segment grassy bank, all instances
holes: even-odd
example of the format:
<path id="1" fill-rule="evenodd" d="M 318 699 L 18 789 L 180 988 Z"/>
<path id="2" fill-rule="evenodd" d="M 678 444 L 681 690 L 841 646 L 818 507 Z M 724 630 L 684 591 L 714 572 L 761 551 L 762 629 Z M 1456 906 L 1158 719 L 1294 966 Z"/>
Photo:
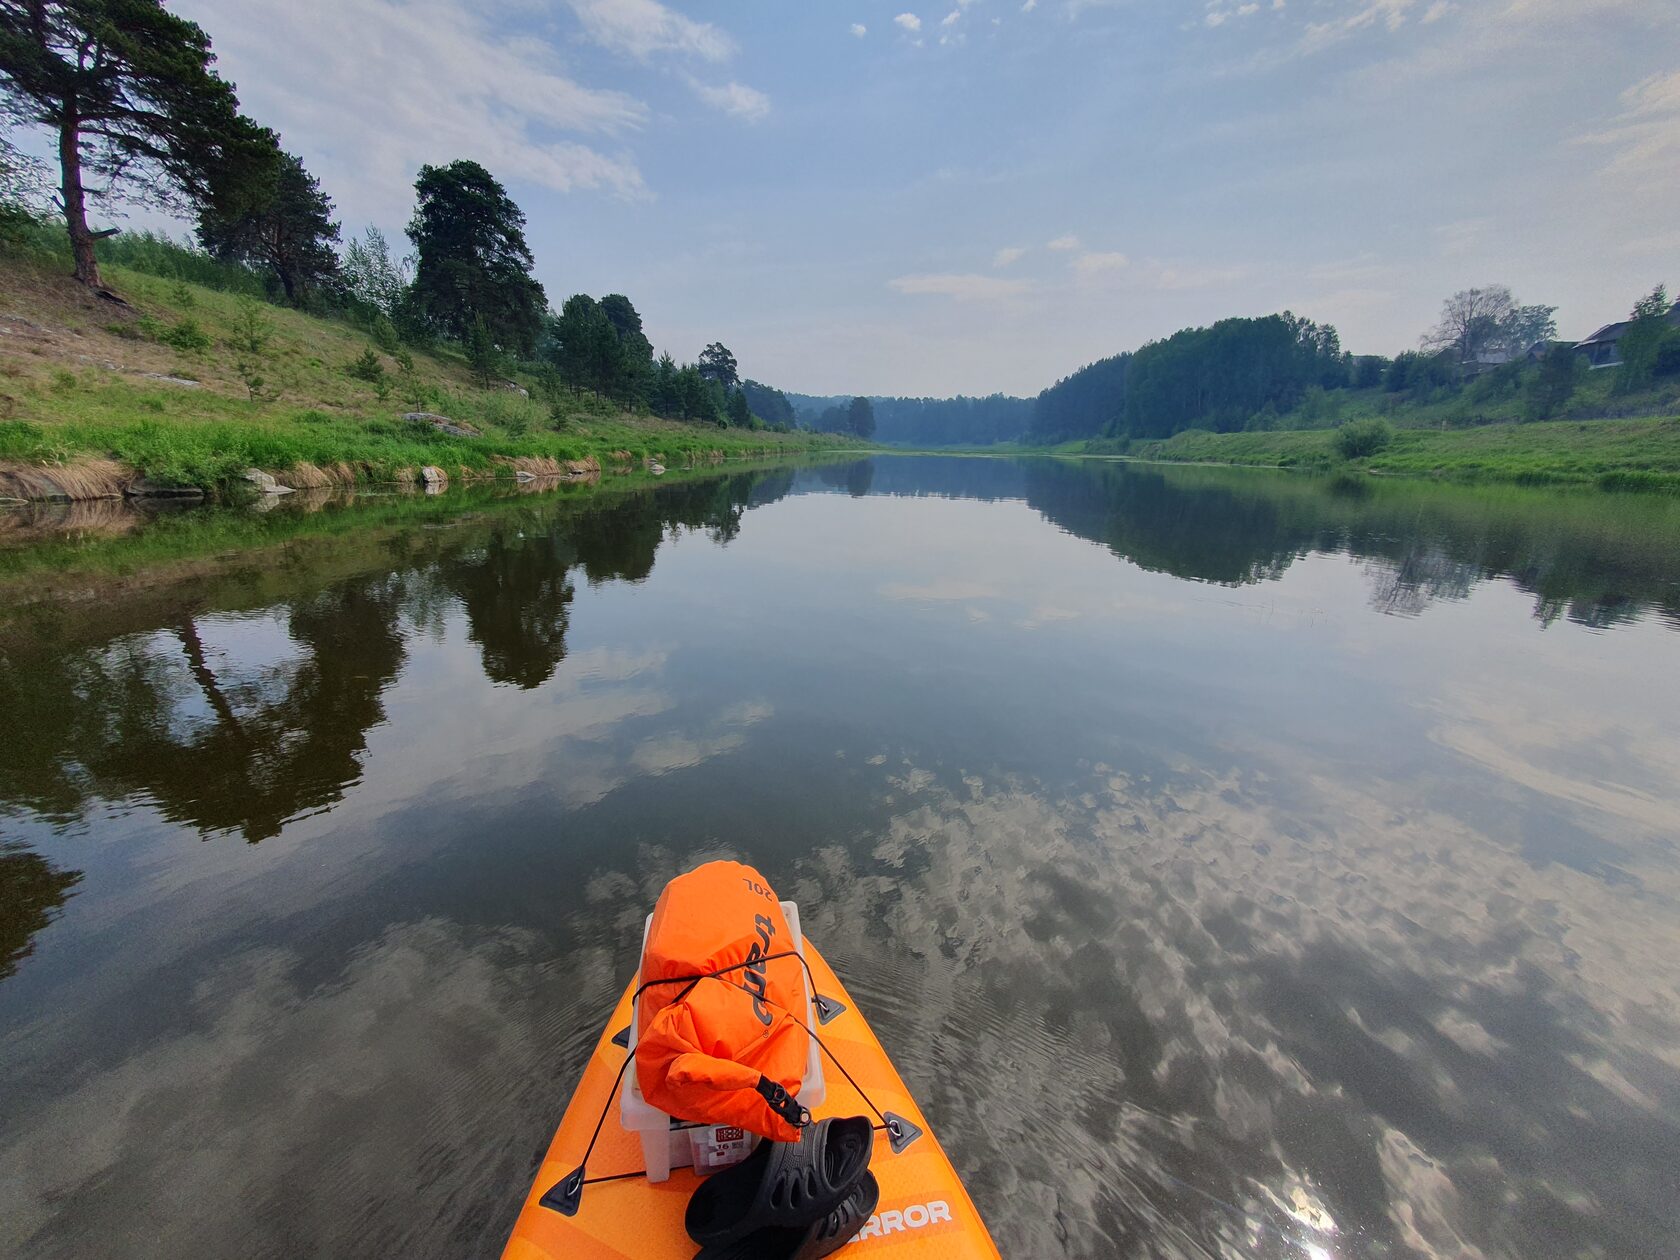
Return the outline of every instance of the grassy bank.
<path id="1" fill-rule="evenodd" d="M 257 302 L 248 297 L 110 266 L 106 278 L 128 306 L 100 299 L 68 281 L 51 261 L 0 260 L 0 464 L 52 469 L 109 459 L 155 482 L 215 489 L 252 466 L 308 483 L 401 480 L 432 464 L 457 477 L 512 475 L 512 461 L 553 462 L 658 459 L 673 466 L 736 457 L 797 454 L 844 445 L 837 438 L 684 424 L 624 412 L 611 404 L 518 374 L 511 388 L 480 389 L 460 355 L 447 347 L 418 350 L 376 345 L 371 335 L 348 323 Z M 400 419 L 408 411 L 435 412 L 479 431 L 476 437 L 451 436 Z"/>
<path id="2" fill-rule="evenodd" d="M 1680 417 L 1492 424 L 1462 429 L 1394 428 L 1382 450 L 1354 460 L 1343 456 L 1334 429 L 1217 434 L 1193 429 L 1159 441 L 1133 442 L 1120 449 L 1101 441 L 1056 447 L 1056 454 L 1117 454 L 1153 461 L 1271 466 L 1317 470 L 1344 468 L 1394 475 L 1442 477 L 1533 485 L 1562 484 L 1680 492 Z"/>
<path id="3" fill-rule="evenodd" d="M 660 492 L 681 495 L 685 482 L 737 491 L 740 484 L 761 485 L 768 478 L 792 478 L 792 468 L 785 462 L 730 467 L 726 476 L 709 467 L 673 470 L 661 479 L 640 471 L 598 482 L 560 481 L 518 486 L 483 481 L 442 496 L 387 489 L 336 489 L 305 492 L 271 501 L 269 510 L 108 501 L 31 505 L 0 514 L 0 632 L 17 615 L 38 604 L 66 601 L 83 616 L 104 597 L 120 594 L 127 600 L 166 599 L 169 591 L 210 581 L 242 583 L 264 593 L 300 560 L 306 544 L 312 565 L 333 574 L 348 556 L 354 567 L 390 559 L 392 539 L 413 538 L 416 527 L 449 528 L 511 514 L 606 510 Z"/>

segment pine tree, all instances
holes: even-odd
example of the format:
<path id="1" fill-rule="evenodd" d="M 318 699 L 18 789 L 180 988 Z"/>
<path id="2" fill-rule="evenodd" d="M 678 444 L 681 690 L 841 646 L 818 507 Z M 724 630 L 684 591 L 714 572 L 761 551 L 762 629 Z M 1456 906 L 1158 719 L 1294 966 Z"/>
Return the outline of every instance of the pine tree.
<path id="1" fill-rule="evenodd" d="M 311 290 L 337 281 L 339 263 L 334 247 L 340 236 L 340 225 L 333 220 L 333 204 L 296 156 L 278 152 L 275 174 L 240 207 L 206 207 L 200 217 L 199 240 L 210 253 L 224 260 L 248 263 L 270 269 L 290 302 L 297 303 Z"/>
<path id="2" fill-rule="evenodd" d="M 529 357 L 542 330 L 546 300 L 542 287 L 531 274 L 533 260 L 523 232 L 526 217 L 486 169 L 472 161 L 457 161 L 443 167 L 423 166 L 415 183 L 418 201 L 407 231 L 418 251 L 413 293 L 420 311 L 440 332 L 465 341 L 475 321 L 481 318 L 498 344 Z"/>
<path id="3" fill-rule="evenodd" d="M 165 11 L 159 0 L 0 0 L 0 93 L 12 117 L 55 133 L 60 169 L 59 196 L 72 249 L 76 279 L 94 288 L 102 287 L 94 243 L 116 229 L 94 232 L 88 224 L 88 202 L 119 196 L 126 201 L 174 209 L 183 203 L 196 209 L 226 201 L 236 205 L 271 176 L 277 149 L 273 135 L 239 114 L 233 87 L 213 72 L 209 38 L 198 25 Z"/>

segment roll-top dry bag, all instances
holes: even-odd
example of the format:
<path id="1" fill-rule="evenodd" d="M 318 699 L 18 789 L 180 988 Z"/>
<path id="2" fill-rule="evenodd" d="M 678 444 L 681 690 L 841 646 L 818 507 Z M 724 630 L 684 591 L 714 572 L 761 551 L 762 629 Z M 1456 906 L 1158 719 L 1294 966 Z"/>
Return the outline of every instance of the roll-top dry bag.
<path id="1" fill-rule="evenodd" d="M 646 1102 L 675 1117 L 695 1123 L 735 1125 L 777 1141 L 798 1141 L 800 1110 L 795 1096 L 803 1079 L 810 1042 L 805 1025 L 805 980 L 781 906 L 762 874 L 742 863 L 718 860 L 671 880 L 656 903 L 642 962 L 635 1057 L 638 1082 Z"/>

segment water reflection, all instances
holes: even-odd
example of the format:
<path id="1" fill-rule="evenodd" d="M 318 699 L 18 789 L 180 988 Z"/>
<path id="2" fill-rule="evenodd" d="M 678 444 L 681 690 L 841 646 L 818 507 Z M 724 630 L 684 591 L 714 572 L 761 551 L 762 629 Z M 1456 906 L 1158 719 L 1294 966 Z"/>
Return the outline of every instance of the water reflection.
<path id="1" fill-rule="evenodd" d="M 188 517 L 81 533 L 48 575 L 0 554 L 0 704 L 18 735 L 0 766 L 0 1252 L 37 1255 L 276 1252 L 461 1256 L 495 1251 L 665 878 L 714 855 L 750 859 L 794 898 L 926 1105 L 1009 1256 L 1668 1256 L 1680 1245 L 1670 1170 L 1679 1165 L 1680 733 L 1658 679 L 1672 675 L 1680 577 L 1680 501 L 1038 461 L 897 458 L 712 478 L 614 493 L 279 507 L 259 518 Z M 168 583 L 125 576 L 162 539 L 173 549 Z M 183 564 L 173 543 L 195 531 L 216 540 Z"/>
<path id="2" fill-rule="evenodd" d="M 33 935 L 46 927 L 83 877 L 80 872 L 58 870 L 39 855 L 16 843 L 0 843 L 0 981 L 14 974 L 19 963 L 31 953 Z"/>
<path id="3" fill-rule="evenodd" d="M 135 600 L 136 628 L 82 645 L 66 642 L 61 619 L 16 625 L 0 661 L 0 705 L 23 724 L 18 754 L 0 761 L 0 808 L 21 807 L 66 822 L 82 818 L 91 801 L 144 797 L 170 818 L 209 833 L 234 832 L 253 843 L 277 835 L 288 819 L 332 805 L 360 776 L 368 730 L 385 719 L 381 696 L 403 669 L 409 635 L 436 628 L 450 605 L 463 610 L 487 680 L 528 690 L 549 681 L 564 658 L 575 570 L 594 583 L 647 578 L 660 545 L 672 532 L 699 531 L 720 545 L 737 536 L 748 501 L 769 502 L 789 491 L 790 472 L 735 476 L 621 497 L 609 507 L 520 505 L 461 521 L 444 542 L 374 551 L 364 562 L 376 567 L 321 589 L 305 565 L 294 575 L 303 589 L 256 615 L 284 629 L 290 651 L 279 661 L 251 661 L 249 647 L 222 666 L 212 662 L 201 633 L 202 615 L 183 609 L 156 623 L 150 598 Z M 240 574 L 203 597 L 218 627 L 236 626 L 245 579 Z M 122 607 L 104 609 L 87 628 L 100 637 L 125 622 Z"/>

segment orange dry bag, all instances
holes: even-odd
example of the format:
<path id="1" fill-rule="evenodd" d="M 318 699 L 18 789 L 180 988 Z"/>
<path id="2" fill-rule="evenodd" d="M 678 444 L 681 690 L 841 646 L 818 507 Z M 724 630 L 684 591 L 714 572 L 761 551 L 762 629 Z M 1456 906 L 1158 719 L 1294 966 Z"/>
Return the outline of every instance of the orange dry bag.
<path id="1" fill-rule="evenodd" d="M 690 1123 L 735 1125 L 777 1141 L 797 1141 L 806 1115 L 794 1097 L 803 1079 L 809 1044 L 805 1023 L 805 978 L 779 901 L 755 868 L 719 860 L 671 880 L 656 903 L 643 956 L 638 1007 L 639 1038 L 634 1051 L 639 1086 L 648 1104 Z"/>

